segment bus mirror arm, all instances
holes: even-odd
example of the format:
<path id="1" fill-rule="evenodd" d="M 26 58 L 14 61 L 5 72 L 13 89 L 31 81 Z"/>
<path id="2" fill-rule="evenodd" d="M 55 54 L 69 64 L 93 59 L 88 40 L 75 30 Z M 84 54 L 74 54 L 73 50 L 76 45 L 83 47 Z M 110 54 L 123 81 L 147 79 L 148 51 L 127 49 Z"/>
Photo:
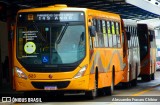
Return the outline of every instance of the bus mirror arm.
<path id="1" fill-rule="evenodd" d="M 89 30 L 90 34 L 91 37 L 95 37 L 96 35 L 96 31 L 95 26 L 89 26 Z"/>
<path id="2" fill-rule="evenodd" d="M 130 32 L 126 32 L 127 40 L 130 40 L 131 35 Z"/>

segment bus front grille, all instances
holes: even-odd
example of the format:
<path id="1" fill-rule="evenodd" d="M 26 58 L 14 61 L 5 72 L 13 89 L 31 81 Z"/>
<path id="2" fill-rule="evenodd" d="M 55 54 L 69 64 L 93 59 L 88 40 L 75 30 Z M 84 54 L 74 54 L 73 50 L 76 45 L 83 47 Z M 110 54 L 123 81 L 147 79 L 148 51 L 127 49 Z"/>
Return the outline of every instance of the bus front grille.
<path id="1" fill-rule="evenodd" d="M 32 85 L 36 88 L 40 89 L 44 89 L 45 86 L 56 86 L 58 89 L 65 88 L 69 85 L 70 81 L 62 81 L 58 82 L 31 82 Z"/>

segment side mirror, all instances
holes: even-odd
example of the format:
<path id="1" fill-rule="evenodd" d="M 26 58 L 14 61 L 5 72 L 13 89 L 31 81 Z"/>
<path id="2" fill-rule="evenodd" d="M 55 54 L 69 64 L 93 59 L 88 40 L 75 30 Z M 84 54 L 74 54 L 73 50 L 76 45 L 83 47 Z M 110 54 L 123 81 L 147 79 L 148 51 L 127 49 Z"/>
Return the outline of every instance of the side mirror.
<path id="1" fill-rule="evenodd" d="M 130 32 L 126 32 L 127 40 L 130 40 L 131 35 Z"/>
<path id="2" fill-rule="evenodd" d="M 95 26 L 89 26 L 89 30 L 90 34 L 91 37 L 95 37 L 96 35 L 96 31 Z"/>
<path id="3" fill-rule="evenodd" d="M 151 35 L 153 34 L 149 35 L 150 42 L 153 41 L 153 35 Z"/>

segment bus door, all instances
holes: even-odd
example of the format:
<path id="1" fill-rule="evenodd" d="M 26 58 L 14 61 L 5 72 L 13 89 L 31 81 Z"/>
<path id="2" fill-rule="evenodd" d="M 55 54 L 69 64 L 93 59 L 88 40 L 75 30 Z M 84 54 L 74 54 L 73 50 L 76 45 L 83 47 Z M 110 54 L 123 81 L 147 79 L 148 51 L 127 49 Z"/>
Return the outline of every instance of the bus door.
<path id="1" fill-rule="evenodd" d="M 89 30 L 89 35 L 90 49 L 90 56 L 91 58 L 94 51 L 93 48 L 94 50 L 94 39 L 96 32 L 96 31 L 93 21 L 95 21 L 91 19 L 93 18 L 90 18 L 88 23 L 89 25 L 88 24 L 89 28 L 88 26 Z"/>

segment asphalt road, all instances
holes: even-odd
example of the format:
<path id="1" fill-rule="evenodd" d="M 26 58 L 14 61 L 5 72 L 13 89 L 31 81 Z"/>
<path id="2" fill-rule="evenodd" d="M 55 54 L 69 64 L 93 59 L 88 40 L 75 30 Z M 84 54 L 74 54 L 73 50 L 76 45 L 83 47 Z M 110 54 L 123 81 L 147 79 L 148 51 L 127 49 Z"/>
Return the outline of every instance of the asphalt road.
<path id="1" fill-rule="evenodd" d="M 116 87 L 116 88 L 113 95 L 111 96 L 100 96 L 93 100 L 89 100 L 85 98 L 83 94 L 65 94 L 65 96 L 63 97 L 54 97 L 48 96 L 48 95 L 42 98 L 37 98 L 40 96 L 34 97 L 38 99 L 38 103 L 7 103 L 1 102 L 0 105 L 38 105 L 152 105 L 152 104 L 156 105 L 160 105 L 160 71 L 157 71 L 155 75 L 155 80 L 153 80 L 149 82 L 143 82 L 139 77 L 138 80 L 138 84 L 136 87 L 124 88 L 120 87 L 122 86 Z M 30 99 L 23 97 L 23 100 L 26 101 L 30 100 L 34 100 L 35 99 Z M 42 100 L 42 104 L 41 102 Z"/>

